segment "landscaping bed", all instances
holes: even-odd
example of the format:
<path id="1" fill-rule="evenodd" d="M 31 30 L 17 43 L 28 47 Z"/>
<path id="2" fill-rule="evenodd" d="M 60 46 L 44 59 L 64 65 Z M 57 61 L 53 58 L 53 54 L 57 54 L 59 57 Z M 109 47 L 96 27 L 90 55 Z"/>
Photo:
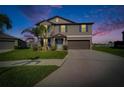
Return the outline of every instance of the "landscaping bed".
<path id="1" fill-rule="evenodd" d="M 0 68 L 0 87 L 29 87 L 33 86 L 37 83 L 43 79 L 58 68 L 59 67 L 52 65 L 54 66 L 50 65 L 48 66 L 25 66 L 9 67 L 4 67 Z"/>
<path id="2" fill-rule="evenodd" d="M 38 58 L 45 59 L 62 59 L 67 55 L 67 51 L 44 51 L 46 52 L 40 51 L 34 51 L 30 49 L 16 49 L 16 50 L 4 53 L 0 53 L 0 61 L 4 61 L 17 60 L 32 59 Z"/>
<path id="3" fill-rule="evenodd" d="M 117 55 L 123 57 L 124 57 L 124 49 L 111 48 L 107 47 L 93 47 L 94 50 L 106 52 L 112 54 Z"/>

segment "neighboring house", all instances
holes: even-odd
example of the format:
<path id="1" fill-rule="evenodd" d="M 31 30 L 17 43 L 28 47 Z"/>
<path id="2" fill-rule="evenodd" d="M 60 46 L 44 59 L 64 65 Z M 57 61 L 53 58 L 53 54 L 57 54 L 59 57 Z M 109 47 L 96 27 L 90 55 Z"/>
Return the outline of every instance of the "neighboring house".
<path id="1" fill-rule="evenodd" d="M 15 43 L 15 47 L 19 49 L 24 49 L 28 48 L 27 42 L 20 39 L 16 39 Z"/>
<path id="2" fill-rule="evenodd" d="M 48 40 L 45 42 L 48 42 L 48 46 L 55 45 L 56 45 L 58 49 L 62 49 L 63 45 L 67 45 L 68 47 L 68 49 L 90 49 L 92 45 L 92 27 L 93 23 L 77 23 L 72 21 L 59 16 L 56 16 L 49 19 L 45 20 L 44 20 L 36 24 L 37 25 L 43 25 L 47 27 L 48 29 Z"/>
<path id="3" fill-rule="evenodd" d="M 17 48 L 28 48 L 27 43 L 24 41 L 15 37 L 8 35 L 2 32 L 0 32 L 0 53 L 9 51 L 14 50 L 15 46 Z"/>
<path id="4" fill-rule="evenodd" d="M 106 44 L 102 43 L 104 44 L 100 43 L 96 43 L 92 45 L 95 47 L 109 47 L 109 44 Z"/>
<path id="5" fill-rule="evenodd" d="M 114 47 L 117 48 L 123 48 L 124 50 L 124 30 L 122 33 L 122 41 L 115 41 L 114 43 Z"/>
<path id="6" fill-rule="evenodd" d="M 12 36 L 6 34 L 2 32 L 0 32 L 0 54 L 2 52 L 6 52 L 14 49 L 15 43 L 16 38 Z"/>
<path id="7" fill-rule="evenodd" d="M 114 42 L 110 41 L 108 43 L 108 47 L 114 47 Z"/>

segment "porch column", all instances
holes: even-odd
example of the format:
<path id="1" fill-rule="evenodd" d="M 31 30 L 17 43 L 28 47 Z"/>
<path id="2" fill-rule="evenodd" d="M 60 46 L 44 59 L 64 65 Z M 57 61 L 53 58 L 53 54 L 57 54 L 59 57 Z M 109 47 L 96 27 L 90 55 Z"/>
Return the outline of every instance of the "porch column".
<path id="1" fill-rule="evenodd" d="M 55 38 L 53 38 L 52 41 L 52 45 L 55 45 Z"/>
<path id="2" fill-rule="evenodd" d="M 64 38 L 65 42 L 64 40 L 66 46 L 67 44 L 67 38 Z"/>
<path id="3" fill-rule="evenodd" d="M 92 44 L 92 39 L 90 39 L 90 48 L 91 50 L 93 45 Z"/>
<path id="4" fill-rule="evenodd" d="M 66 40 L 67 39 L 63 38 L 63 45 L 66 45 Z"/>

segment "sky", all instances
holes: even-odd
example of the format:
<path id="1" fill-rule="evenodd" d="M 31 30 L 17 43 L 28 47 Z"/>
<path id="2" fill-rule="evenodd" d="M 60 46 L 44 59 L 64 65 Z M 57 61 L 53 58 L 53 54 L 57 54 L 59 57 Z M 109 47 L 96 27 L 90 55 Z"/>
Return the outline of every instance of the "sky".
<path id="1" fill-rule="evenodd" d="M 113 41 L 122 40 L 122 36 L 121 32 L 124 31 L 124 14 L 123 9 L 124 11 L 124 6 L 119 5 L 119 6 L 110 6 L 99 5 L 101 6 L 95 5 L 91 6 L 83 5 L 49 5 L 51 6 L 43 5 L 40 6 L 36 5 L 20 5 L 22 6 L 16 5 L 5 6 L 7 5 L 1 5 L 0 8 L 0 13 L 8 15 L 9 19 L 10 18 L 13 28 L 9 31 L 4 31 L 8 34 L 12 35 L 16 37 L 22 38 L 23 36 L 21 33 L 24 29 L 32 27 L 37 23 L 45 19 L 52 18 L 50 17 L 57 16 L 61 16 L 65 18 L 69 19 L 76 22 L 94 22 L 93 29 L 93 38 L 92 36 L 93 43 L 108 43 L 109 41 Z"/>

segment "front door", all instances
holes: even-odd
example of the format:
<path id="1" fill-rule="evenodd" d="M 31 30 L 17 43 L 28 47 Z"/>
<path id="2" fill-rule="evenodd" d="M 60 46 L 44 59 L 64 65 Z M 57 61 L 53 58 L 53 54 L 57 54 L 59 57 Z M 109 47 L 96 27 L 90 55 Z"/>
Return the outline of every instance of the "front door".
<path id="1" fill-rule="evenodd" d="M 63 39 L 61 38 L 57 38 L 56 40 L 57 50 L 62 50 L 63 48 Z"/>

